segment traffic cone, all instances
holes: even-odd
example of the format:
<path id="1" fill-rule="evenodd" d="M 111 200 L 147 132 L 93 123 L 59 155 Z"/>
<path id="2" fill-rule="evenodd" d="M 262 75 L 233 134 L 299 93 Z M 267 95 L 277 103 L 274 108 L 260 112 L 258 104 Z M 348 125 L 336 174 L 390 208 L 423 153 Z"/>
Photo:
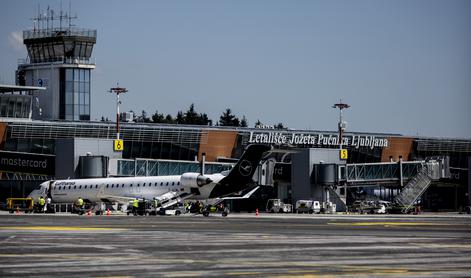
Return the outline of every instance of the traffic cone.
<path id="1" fill-rule="evenodd" d="M 108 207 L 107 209 L 106 214 L 108 217 L 110 215 L 110 211 Z"/>
<path id="2" fill-rule="evenodd" d="M 259 211 L 257 207 L 256 210 L 256 216 L 259 216 Z"/>

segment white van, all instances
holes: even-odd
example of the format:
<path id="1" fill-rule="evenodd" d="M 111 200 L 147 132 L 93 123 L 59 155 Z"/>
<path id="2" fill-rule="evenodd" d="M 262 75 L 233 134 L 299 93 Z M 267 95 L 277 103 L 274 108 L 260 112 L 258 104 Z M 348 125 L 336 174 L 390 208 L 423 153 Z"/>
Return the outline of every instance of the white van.
<path id="1" fill-rule="evenodd" d="M 309 214 L 316 213 L 320 213 L 320 203 L 319 201 L 307 200 L 298 200 L 296 203 L 295 207 L 297 213 L 311 213 Z"/>

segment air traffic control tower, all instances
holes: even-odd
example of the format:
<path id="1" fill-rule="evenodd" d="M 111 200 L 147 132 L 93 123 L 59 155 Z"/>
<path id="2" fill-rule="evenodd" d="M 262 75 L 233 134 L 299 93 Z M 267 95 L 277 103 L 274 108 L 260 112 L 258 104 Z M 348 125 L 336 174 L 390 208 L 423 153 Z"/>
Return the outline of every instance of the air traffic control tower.
<path id="1" fill-rule="evenodd" d="M 23 31 L 23 40 L 28 52 L 28 59 L 20 60 L 16 76 L 16 85 L 46 87 L 46 90 L 34 94 L 33 119 L 48 120 L 69 120 L 73 121 L 84 120 L 90 120 L 91 70 L 95 68 L 94 62 L 90 59 L 96 39 L 96 30 L 75 28 L 70 21 L 78 17 L 60 11 L 59 15 L 55 15 L 53 10 L 48 8 L 46 12 L 38 12 L 37 16 L 33 18 L 33 29 Z"/>

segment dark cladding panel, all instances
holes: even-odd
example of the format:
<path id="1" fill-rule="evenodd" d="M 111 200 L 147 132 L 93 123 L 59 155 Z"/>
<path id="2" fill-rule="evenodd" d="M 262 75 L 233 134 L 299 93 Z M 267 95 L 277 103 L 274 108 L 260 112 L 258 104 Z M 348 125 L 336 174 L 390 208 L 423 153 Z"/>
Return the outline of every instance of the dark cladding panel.
<path id="1" fill-rule="evenodd" d="M 54 176 L 55 172 L 55 155 L 43 155 L 27 153 L 17 152 L 0 151 L 0 171 L 6 172 L 17 173 L 24 173 L 33 174 Z"/>

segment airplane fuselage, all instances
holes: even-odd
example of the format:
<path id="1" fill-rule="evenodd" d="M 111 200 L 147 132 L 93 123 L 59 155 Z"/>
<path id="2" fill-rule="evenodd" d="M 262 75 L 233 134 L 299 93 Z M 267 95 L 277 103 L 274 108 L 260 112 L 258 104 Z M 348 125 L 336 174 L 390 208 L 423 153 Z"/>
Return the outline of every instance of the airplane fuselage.
<path id="1" fill-rule="evenodd" d="M 49 181 L 43 183 L 29 195 L 35 199 L 41 196 L 46 196 L 49 190 L 52 201 L 56 203 L 74 203 L 79 197 L 93 203 L 114 199 L 109 197 L 117 196 L 125 198 L 141 198 L 151 199 L 162 195 L 169 192 L 175 192 L 193 194 L 192 199 L 207 199 L 216 184 L 213 182 L 202 187 L 183 185 L 179 174 L 174 176 L 131 177 L 107 178 L 76 179 Z M 215 174 L 206 176 L 216 181 L 224 177 L 219 174 Z"/>

